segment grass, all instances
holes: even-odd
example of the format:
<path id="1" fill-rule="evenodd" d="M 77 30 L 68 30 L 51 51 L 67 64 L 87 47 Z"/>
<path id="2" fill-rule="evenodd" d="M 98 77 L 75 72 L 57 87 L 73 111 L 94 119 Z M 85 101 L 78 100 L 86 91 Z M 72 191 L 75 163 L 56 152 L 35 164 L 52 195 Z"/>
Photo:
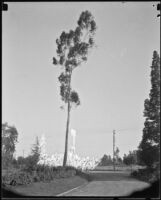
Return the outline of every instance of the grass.
<path id="1" fill-rule="evenodd" d="M 52 181 L 48 182 L 34 182 L 28 185 L 16 186 L 10 186 L 11 189 L 23 195 L 30 196 L 55 196 L 62 193 L 72 189 L 76 187 L 80 186 L 90 181 L 94 181 L 93 180 L 97 181 L 101 180 L 103 181 L 113 178 L 113 175 L 111 174 L 105 174 L 103 172 L 100 174 L 95 174 L 88 172 L 84 172 L 77 170 L 76 171 L 76 176 L 71 177 L 67 178 L 56 178 Z M 111 171 L 112 174 L 113 169 L 113 166 L 99 166 L 95 168 L 94 171 Z M 132 167 L 128 166 L 116 166 L 116 170 L 119 172 L 120 171 L 130 171 Z M 138 166 L 133 166 L 133 170 L 135 170 L 142 167 Z M 114 176 L 114 179 L 117 179 L 117 176 Z M 4 173 L 6 173 L 6 171 L 1 172 Z"/>
<path id="2" fill-rule="evenodd" d="M 98 173 L 92 172 L 94 173 L 86 172 L 82 172 L 78 170 L 76 176 L 68 178 L 60 178 L 50 182 L 39 182 L 33 183 L 29 185 L 23 186 L 19 186 L 11 187 L 14 191 L 20 193 L 18 194 L 33 196 L 55 196 L 59 194 L 63 193 L 77 187 L 85 184 L 89 182 L 87 181 L 106 181 L 111 180 L 116 181 L 125 180 L 129 181 L 130 179 L 129 173 L 127 172 L 123 173 L 123 174 L 119 172 L 118 171 L 119 175 L 114 172 L 108 172 L 110 173 L 102 172 Z"/>
<path id="3" fill-rule="evenodd" d="M 29 185 L 25 186 L 20 186 L 12 187 L 10 188 L 17 192 L 23 195 L 30 196 L 55 196 L 59 194 L 67 191 L 74 188 L 84 184 L 87 183 L 87 180 L 78 176 L 73 176 L 75 177 L 66 178 L 56 179 L 50 182 L 39 182 L 33 183 Z"/>

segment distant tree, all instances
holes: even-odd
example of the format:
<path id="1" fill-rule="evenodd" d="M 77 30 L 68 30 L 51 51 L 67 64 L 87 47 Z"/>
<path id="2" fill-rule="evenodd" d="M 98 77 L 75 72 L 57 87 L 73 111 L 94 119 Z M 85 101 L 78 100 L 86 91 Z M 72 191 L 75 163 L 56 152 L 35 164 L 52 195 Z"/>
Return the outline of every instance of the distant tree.
<path id="1" fill-rule="evenodd" d="M 40 155 L 40 146 L 38 137 L 36 137 L 36 140 L 35 145 L 34 143 L 31 151 L 31 154 L 34 158 L 35 159 L 35 163 L 37 163 L 39 159 Z"/>
<path id="2" fill-rule="evenodd" d="M 25 169 L 30 172 L 31 172 L 36 169 L 37 163 L 39 161 L 40 153 L 40 149 L 39 140 L 37 136 L 36 138 L 36 142 L 34 143 L 32 148 L 31 149 L 31 154 L 25 158 L 23 159 L 25 160 L 21 159 L 23 164 L 24 162 L 25 164 Z"/>
<path id="3" fill-rule="evenodd" d="M 18 166 L 16 158 L 13 157 L 11 163 L 11 165 L 15 168 L 19 167 Z"/>
<path id="4" fill-rule="evenodd" d="M 24 157 L 20 156 L 18 156 L 17 159 L 17 165 L 20 166 L 26 164 L 25 159 Z"/>
<path id="5" fill-rule="evenodd" d="M 138 150 L 133 150 L 132 152 L 134 159 L 134 164 L 139 164 Z"/>
<path id="6" fill-rule="evenodd" d="M 118 164 L 122 164 L 123 162 L 122 158 L 120 157 L 118 157 Z"/>
<path id="7" fill-rule="evenodd" d="M 16 128 L 13 126 L 9 126 L 8 123 L 4 123 L 3 125 L 2 123 L 2 165 L 3 169 L 5 166 L 5 168 L 9 166 L 12 162 L 13 157 L 16 147 L 17 140 L 18 136 L 18 132 Z"/>
<path id="8" fill-rule="evenodd" d="M 136 152 L 137 160 L 137 164 L 143 166 L 145 165 L 141 158 L 141 151 L 138 149 Z"/>
<path id="9" fill-rule="evenodd" d="M 142 140 L 140 143 L 139 148 L 140 154 L 140 158 L 144 163 L 146 166 L 151 167 L 154 163 L 159 161 L 160 147 L 160 59 L 158 54 L 155 50 L 153 53 L 153 59 L 151 69 L 151 88 L 149 96 L 149 99 L 146 99 L 144 103 L 144 114 L 145 120 L 143 132 Z"/>
<path id="10" fill-rule="evenodd" d="M 89 11 L 86 11 L 81 13 L 80 17 L 77 23 L 78 24 L 75 30 L 71 30 L 67 33 L 63 31 L 59 39 L 56 39 L 57 49 L 57 54 L 58 58 L 57 60 L 54 56 L 53 60 L 53 64 L 55 65 L 59 65 L 63 67 L 63 71 L 58 78 L 61 85 L 60 86 L 60 93 L 61 97 L 65 104 L 67 104 L 67 118 L 66 129 L 65 148 L 63 164 L 63 166 L 65 166 L 67 161 L 68 143 L 68 136 L 70 117 L 70 113 L 72 105 L 76 106 L 80 105 L 80 100 L 77 92 L 71 88 L 71 79 L 73 70 L 77 67 L 81 65 L 82 62 L 87 61 L 87 56 L 90 48 L 91 49 L 94 45 L 94 39 L 93 39 L 96 29 L 96 24 L 92 15 Z"/>
<path id="11" fill-rule="evenodd" d="M 132 165 L 135 164 L 135 154 L 131 151 L 130 150 L 128 155 L 124 154 L 123 161 L 124 164 L 129 165 L 131 166 L 131 170 L 132 170 Z"/>
<path id="12" fill-rule="evenodd" d="M 113 163 L 110 155 L 109 156 L 105 154 L 104 155 L 101 159 L 100 164 L 99 162 L 99 166 L 104 166 L 111 165 Z"/>
<path id="13" fill-rule="evenodd" d="M 113 161 L 110 155 L 109 154 L 108 159 L 109 164 L 113 164 Z"/>

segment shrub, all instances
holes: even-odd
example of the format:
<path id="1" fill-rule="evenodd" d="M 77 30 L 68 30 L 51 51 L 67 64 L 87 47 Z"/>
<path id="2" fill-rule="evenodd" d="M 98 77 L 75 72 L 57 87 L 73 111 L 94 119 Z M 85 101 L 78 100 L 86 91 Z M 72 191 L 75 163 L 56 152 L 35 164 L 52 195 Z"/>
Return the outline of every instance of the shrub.
<path id="1" fill-rule="evenodd" d="M 55 180 L 53 179 L 58 178 L 64 178 L 71 177 L 76 175 L 76 169 L 73 167 L 64 167 L 60 166 L 56 167 L 52 167 L 43 165 L 37 165 L 35 169 L 36 170 L 30 170 L 32 169 L 25 171 L 13 172 L 3 175 L 2 180 L 2 181 L 4 184 L 17 185 L 24 185 L 28 184 L 32 182 L 36 182 L 43 181 L 43 182 Z"/>
<path id="2" fill-rule="evenodd" d="M 132 172 L 131 175 L 132 176 L 142 181 L 149 182 L 150 182 L 150 183 L 155 181 L 159 179 L 160 175 L 160 171 L 159 169 L 151 168 L 146 168 L 144 169 L 140 169 Z"/>
<path id="3" fill-rule="evenodd" d="M 25 158 L 25 165 L 23 169 L 25 171 L 30 173 L 30 174 L 36 169 L 37 165 L 37 158 L 33 155 L 31 155 Z"/>
<path id="4" fill-rule="evenodd" d="M 136 177 L 138 176 L 138 171 L 133 171 L 131 174 L 131 176 Z"/>
<path id="5" fill-rule="evenodd" d="M 69 167 L 61 167 L 63 166 L 54 167 L 42 165 L 37 165 L 36 170 L 36 174 L 34 176 L 34 180 L 46 181 L 50 181 L 56 178 L 64 178 L 71 177 L 76 175 L 76 169 L 73 167 L 67 166 Z"/>
<path id="6" fill-rule="evenodd" d="M 33 182 L 33 178 L 32 177 L 29 173 L 23 172 L 15 172 L 17 173 L 12 173 L 6 174 L 2 177 L 2 181 L 4 184 L 13 185 L 13 186 L 18 185 L 24 185 L 29 184 Z"/>

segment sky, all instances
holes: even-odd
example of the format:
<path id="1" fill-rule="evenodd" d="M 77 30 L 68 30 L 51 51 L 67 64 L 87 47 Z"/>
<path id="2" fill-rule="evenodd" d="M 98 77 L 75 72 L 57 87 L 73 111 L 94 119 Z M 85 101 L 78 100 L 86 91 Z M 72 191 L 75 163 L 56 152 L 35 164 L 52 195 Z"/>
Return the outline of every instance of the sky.
<path id="1" fill-rule="evenodd" d="M 152 61 L 153 50 L 157 50 L 160 54 L 160 19 L 157 17 L 156 2 L 48 2 L 8 2 L 8 11 L 2 12 L 2 121 L 15 126 L 18 132 L 18 142 L 16 145 L 16 156 L 26 156 L 31 152 L 31 148 L 36 140 L 36 135 L 40 138 L 43 133 L 46 138 L 48 155 L 52 155 L 56 152 L 60 153 L 64 153 L 67 111 L 59 109 L 63 104 L 59 92 L 59 86 L 58 77 L 62 70 L 61 68 L 52 64 L 52 59 L 56 54 L 56 40 L 63 31 L 68 31 L 76 28 L 78 19 L 82 11 L 89 10 L 93 15 L 97 25 L 95 40 L 96 45 L 89 54 L 87 61 L 73 71 L 72 80 L 72 88 L 77 91 L 80 97 L 81 105 L 72 109 L 71 114 L 70 129 L 76 129 L 76 153 L 81 156 L 93 156 L 99 158 L 105 154 L 112 155 L 113 147 L 113 130 L 116 130 L 116 146 L 120 151 L 120 157 L 132 150 L 136 150 L 142 137 L 142 132 L 145 118 L 143 117 L 144 101 L 148 97 L 151 86 L 150 81 L 150 68 Z M 69 147 L 71 144 L 71 135 L 69 135 Z"/>

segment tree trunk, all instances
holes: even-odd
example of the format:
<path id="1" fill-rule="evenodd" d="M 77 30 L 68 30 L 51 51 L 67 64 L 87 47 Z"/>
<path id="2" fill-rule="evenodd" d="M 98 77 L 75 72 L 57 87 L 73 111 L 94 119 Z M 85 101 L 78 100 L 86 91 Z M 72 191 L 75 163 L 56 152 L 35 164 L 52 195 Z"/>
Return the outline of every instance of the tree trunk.
<path id="1" fill-rule="evenodd" d="M 68 137 L 69 129 L 70 115 L 70 101 L 68 101 L 68 105 L 67 116 L 66 131 L 65 144 L 65 150 L 64 154 L 63 167 L 65 167 L 67 162 L 68 147 Z"/>
<path id="2" fill-rule="evenodd" d="M 71 77 L 72 71 L 70 72 L 69 85 L 69 92 L 68 101 L 67 116 L 66 130 L 65 145 L 65 149 L 63 163 L 63 167 L 65 167 L 67 162 L 68 150 L 68 137 L 69 129 L 70 115 L 70 93 L 71 87 L 70 89 L 71 81 Z"/>

